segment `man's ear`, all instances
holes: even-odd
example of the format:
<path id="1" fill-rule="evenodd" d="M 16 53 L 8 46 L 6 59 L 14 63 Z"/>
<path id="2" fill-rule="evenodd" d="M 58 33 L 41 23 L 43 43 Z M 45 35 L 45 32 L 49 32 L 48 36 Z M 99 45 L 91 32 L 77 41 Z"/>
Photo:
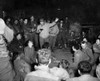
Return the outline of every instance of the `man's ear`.
<path id="1" fill-rule="evenodd" d="M 78 69 L 78 73 L 81 75 L 80 69 L 79 71 Z"/>
<path id="2" fill-rule="evenodd" d="M 51 62 L 51 59 L 49 59 L 49 60 L 48 67 Z"/>

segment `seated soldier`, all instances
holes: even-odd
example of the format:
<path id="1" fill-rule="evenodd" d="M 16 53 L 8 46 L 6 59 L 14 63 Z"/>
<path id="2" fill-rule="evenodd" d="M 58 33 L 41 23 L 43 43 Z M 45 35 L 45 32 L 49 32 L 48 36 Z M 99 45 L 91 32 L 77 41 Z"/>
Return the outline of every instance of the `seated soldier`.
<path id="1" fill-rule="evenodd" d="M 92 65 L 92 69 L 91 73 L 93 76 L 96 68 L 95 65 L 96 67 L 95 61 L 96 63 L 95 58 L 95 57 L 91 48 L 88 47 L 86 42 L 82 41 L 81 44 L 82 50 L 86 55 L 87 53 L 87 55 L 89 58 L 88 62 Z"/>
<path id="2" fill-rule="evenodd" d="M 25 58 L 24 59 L 24 54 L 22 53 L 18 55 L 14 62 L 14 67 L 16 76 L 15 77 L 15 81 L 24 81 L 24 79 L 27 73 L 29 73 L 31 70 L 31 68 L 29 64 L 24 60 Z"/>
<path id="3" fill-rule="evenodd" d="M 24 49 L 25 57 L 25 61 L 31 65 L 32 64 L 36 62 L 36 58 L 35 51 L 33 44 L 34 43 L 30 40 L 28 40 L 28 44 Z"/>
<path id="4" fill-rule="evenodd" d="M 96 61 L 100 55 L 100 38 L 99 38 L 97 39 L 96 40 L 96 41 L 93 45 L 93 49 Z"/>
<path id="5" fill-rule="evenodd" d="M 74 44 L 72 47 L 72 49 L 74 52 L 74 60 L 73 65 L 76 70 L 79 62 L 80 64 L 80 62 L 85 60 L 89 60 L 89 58 L 85 53 L 81 51 L 78 44 Z"/>
<path id="6" fill-rule="evenodd" d="M 78 77 L 70 78 L 65 81 L 99 81 L 99 79 L 94 77 L 90 75 L 90 73 L 92 69 L 92 67 L 90 63 L 86 61 L 81 61 L 78 65 L 78 73 L 81 75 Z"/>
<path id="7" fill-rule="evenodd" d="M 95 61 L 94 55 L 92 49 L 88 47 L 86 42 L 84 41 L 81 42 L 82 51 L 86 54 L 87 54 L 87 56 L 89 57 L 89 61 L 93 66 Z"/>

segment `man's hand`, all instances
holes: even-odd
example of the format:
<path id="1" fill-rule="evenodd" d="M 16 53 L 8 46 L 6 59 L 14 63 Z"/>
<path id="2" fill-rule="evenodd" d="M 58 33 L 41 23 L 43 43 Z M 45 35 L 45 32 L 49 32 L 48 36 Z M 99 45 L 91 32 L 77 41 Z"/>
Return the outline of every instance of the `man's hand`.
<path id="1" fill-rule="evenodd" d="M 57 18 L 56 17 L 55 22 L 58 22 L 59 18 Z"/>

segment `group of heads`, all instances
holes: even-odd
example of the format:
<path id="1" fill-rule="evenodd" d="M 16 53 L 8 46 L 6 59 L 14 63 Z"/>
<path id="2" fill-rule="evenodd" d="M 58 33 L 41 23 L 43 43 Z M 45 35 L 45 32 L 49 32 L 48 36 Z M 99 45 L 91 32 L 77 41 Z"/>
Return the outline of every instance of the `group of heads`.
<path id="1" fill-rule="evenodd" d="M 8 23 L 9 23 L 13 20 L 14 20 L 14 24 L 22 23 L 23 22 L 25 24 L 27 24 L 29 20 L 32 21 L 36 20 L 35 19 L 34 16 L 29 17 L 31 18 L 21 18 L 17 19 L 19 18 L 14 18 L 14 19 L 10 17 L 8 17 L 5 19 L 7 24 Z"/>
<path id="2" fill-rule="evenodd" d="M 37 53 L 38 57 L 38 63 L 44 65 L 48 65 L 49 64 L 51 60 L 51 55 L 52 57 L 51 52 L 49 49 L 40 49 L 40 51 L 39 49 Z M 68 69 L 70 64 L 69 63 L 66 59 L 62 59 L 61 62 L 60 60 L 57 67 L 61 68 Z"/>
<path id="3" fill-rule="evenodd" d="M 74 43 L 72 46 L 72 50 L 75 51 L 81 49 L 85 49 L 87 46 L 87 39 L 85 37 L 82 42 L 80 44 Z"/>
<path id="4" fill-rule="evenodd" d="M 45 48 L 41 49 L 37 52 L 38 58 L 39 63 L 41 64 L 48 65 L 50 61 L 51 57 L 51 51 L 49 49 Z M 90 73 L 90 72 L 92 68 L 91 64 L 90 63 L 86 61 L 83 61 L 78 64 L 78 68 L 79 74 L 81 74 Z M 69 68 L 70 64 L 66 59 L 62 59 L 58 64 L 58 67 L 61 67 L 65 69 Z M 79 49 L 79 47 L 75 47 L 78 49 Z M 47 42 L 46 45 L 48 46 Z M 45 46 L 45 45 L 44 44 L 44 46 Z"/>
<path id="5" fill-rule="evenodd" d="M 47 49 L 42 49 L 37 52 L 38 54 L 38 59 L 40 64 L 48 65 L 51 58 L 51 51 Z M 79 63 L 78 66 L 78 71 L 80 75 L 83 74 L 89 74 L 91 72 L 92 68 L 91 64 L 90 63 L 86 61 L 83 61 Z M 64 59 L 63 59 L 58 63 L 58 67 L 63 67 L 61 68 L 67 69 L 69 66 L 70 65 L 68 61 Z"/>
<path id="6" fill-rule="evenodd" d="M 40 25 L 44 25 L 46 23 L 51 23 L 51 20 L 50 19 L 46 20 L 43 18 L 42 18 L 39 20 L 40 24 Z"/>

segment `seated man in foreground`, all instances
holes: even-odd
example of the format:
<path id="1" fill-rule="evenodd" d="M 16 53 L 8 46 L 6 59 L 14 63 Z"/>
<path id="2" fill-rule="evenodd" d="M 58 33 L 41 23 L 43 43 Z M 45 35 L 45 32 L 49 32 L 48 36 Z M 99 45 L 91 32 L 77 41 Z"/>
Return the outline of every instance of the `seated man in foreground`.
<path id="1" fill-rule="evenodd" d="M 90 73 L 92 69 L 92 67 L 90 63 L 86 61 L 83 61 L 79 63 L 78 66 L 78 73 L 82 76 L 78 77 L 72 78 L 65 80 L 68 81 L 99 81 L 99 79 L 94 77 L 90 75 Z"/>
<path id="2" fill-rule="evenodd" d="M 31 72 L 27 74 L 25 80 L 23 81 L 59 81 L 59 78 L 50 73 L 50 68 L 47 66 L 49 66 L 51 53 L 48 49 L 42 49 L 38 51 L 38 61 L 39 65 L 35 67 L 36 71 Z"/>

